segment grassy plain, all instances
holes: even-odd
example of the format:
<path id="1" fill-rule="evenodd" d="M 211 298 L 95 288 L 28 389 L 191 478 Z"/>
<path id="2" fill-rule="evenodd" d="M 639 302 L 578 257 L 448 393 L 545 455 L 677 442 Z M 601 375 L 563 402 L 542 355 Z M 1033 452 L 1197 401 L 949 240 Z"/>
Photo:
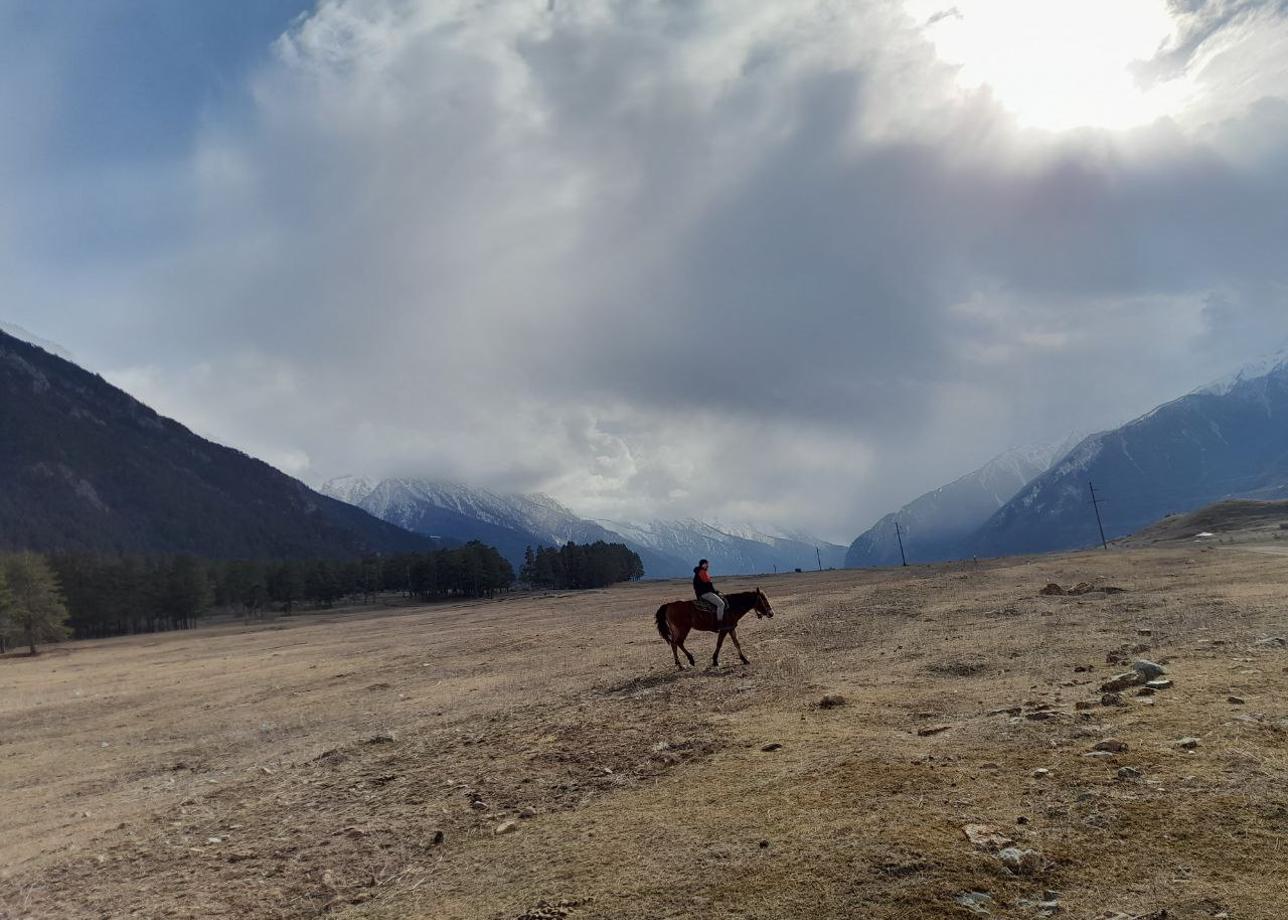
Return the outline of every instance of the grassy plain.
<path id="1" fill-rule="evenodd" d="M 1036 918 L 1058 896 L 1059 917 L 1277 920 L 1288 914 L 1288 650 L 1257 640 L 1288 635 L 1288 559 L 1238 550 L 1184 545 L 887 571 L 820 573 L 760 578 L 778 614 L 739 629 L 750 667 L 727 648 L 721 669 L 707 669 L 713 636 L 690 639 L 699 667 L 678 674 L 652 620 L 658 603 L 686 595 L 687 585 L 643 583 L 595 593 L 516 597 L 499 602 L 301 617 L 263 625 L 69 644 L 35 657 L 0 658 L 0 918 L 342 918 L 348 920 L 667 918 L 962 918 L 973 914 L 956 900 L 971 891 L 991 917 Z M 1165 662 L 1174 687 L 1105 707 L 1098 686 L 1123 667 L 1105 659 L 1139 654 Z M 1032 874 L 1014 874 L 964 835 L 965 824 L 986 824 L 1042 857 Z M 1047 582 L 1123 587 L 1124 593 L 1039 597 Z M 1127 742 L 1127 751 L 1099 760 L 1084 755 L 1107 737 Z M 751 579 L 724 579 L 726 591 L 751 586 Z M 843 696 L 843 706 L 819 707 L 824 694 Z"/>

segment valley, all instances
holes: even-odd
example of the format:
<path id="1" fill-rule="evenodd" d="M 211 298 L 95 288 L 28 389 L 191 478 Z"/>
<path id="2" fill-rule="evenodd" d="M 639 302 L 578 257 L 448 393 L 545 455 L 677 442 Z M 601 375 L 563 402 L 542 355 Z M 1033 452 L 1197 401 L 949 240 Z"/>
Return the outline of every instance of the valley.
<path id="1" fill-rule="evenodd" d="M 655 606 L 688 590 L 682 583 L 636 583 L 602 591 L 387 611 L 338 612 L 254 626 L 74 643 L 35 657 L 0 658 L 0 784 L 9 792 L 0 821 L 0 917 L 73 919 L 94 917 L 623 918 L 710 916 L 924 918 L 1069 916 L 1079 918 L 1277 918 L 1288 896 L 1278 839 L 1288 807 L 1282 780 L 1288 767 L 1288 659 L 1284 561 L 1233 547 L 1186 545 L 890 570 L 811 573 L 758 580 L 777 614 L 739 629 L 751 664 L 708 669 L 711 635 L 690 642 L 700 667 L 677 673 L 651 622 Z M 1161 663 L 1172 687 L 1104 705 L 1099 687 L 1139 656 Z M 1040 596 L 1047 583 L 1123 591 Z M 998 843 L 972 844 L 966 826 L 986 825 Z M 1038 853 L 1007 869 L 1005 849 Z"/>

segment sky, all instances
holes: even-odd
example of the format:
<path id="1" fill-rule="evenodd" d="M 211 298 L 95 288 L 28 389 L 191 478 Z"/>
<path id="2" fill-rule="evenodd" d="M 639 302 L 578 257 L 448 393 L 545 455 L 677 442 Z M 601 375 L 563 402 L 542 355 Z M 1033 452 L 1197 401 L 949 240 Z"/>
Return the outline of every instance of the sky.
<path id="1" fill-rule="evenodd" d="M 83 364 L 201 434 L 247 451 L 314 485 L 341 474 L 443 478 L 501 490 L 545 491 L 586 516 L 614 520 L 687 517 L 755 522 L 848 542 L 883 514 L 1009 449 L 1114 426 L 1282 345 L 1288 338 L 1288 8 L 1286 0 L 612 0 L 233 0 L 209 4 L 145 0 L 0 0 L 0 319 L 64 346 Z"/>

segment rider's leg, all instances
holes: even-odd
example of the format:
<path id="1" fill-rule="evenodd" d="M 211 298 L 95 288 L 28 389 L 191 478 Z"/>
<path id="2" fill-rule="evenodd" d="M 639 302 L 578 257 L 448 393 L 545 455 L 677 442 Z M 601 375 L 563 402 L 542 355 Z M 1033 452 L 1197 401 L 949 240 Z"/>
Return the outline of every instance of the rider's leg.
<path id="1" fill-rule="evenodd" d="M 714 592 L 703 595 L 702 599 L 710 603 L 716 608 L 715 617 L 717 631 L 721 628 L 727 604 L 724 598 Z"/>

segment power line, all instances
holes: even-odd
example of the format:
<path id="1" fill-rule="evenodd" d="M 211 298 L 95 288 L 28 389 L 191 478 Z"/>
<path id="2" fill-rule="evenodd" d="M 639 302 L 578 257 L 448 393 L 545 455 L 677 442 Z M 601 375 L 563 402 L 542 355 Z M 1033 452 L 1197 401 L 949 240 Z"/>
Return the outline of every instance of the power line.
<path id="1" fill-rule="evenodd" d="M 1102 542 L 1102 547 L 1107 550 L 1107 543 L 1099 510 L 1099 503 L 1104 500 L 1098 497 L 1093 483 L 1088 483 L 1091 496 L 1091 503 L 1094 508 L 1099 531 Z"/>
<path id="2" fill-rule="evenodd" d="M 896 520 L 895 524 L 898 543 L 900 551 L 902 566 L 907 567 L 907 562 L 901 535 L 901 529 L 899 524 Z"/>

